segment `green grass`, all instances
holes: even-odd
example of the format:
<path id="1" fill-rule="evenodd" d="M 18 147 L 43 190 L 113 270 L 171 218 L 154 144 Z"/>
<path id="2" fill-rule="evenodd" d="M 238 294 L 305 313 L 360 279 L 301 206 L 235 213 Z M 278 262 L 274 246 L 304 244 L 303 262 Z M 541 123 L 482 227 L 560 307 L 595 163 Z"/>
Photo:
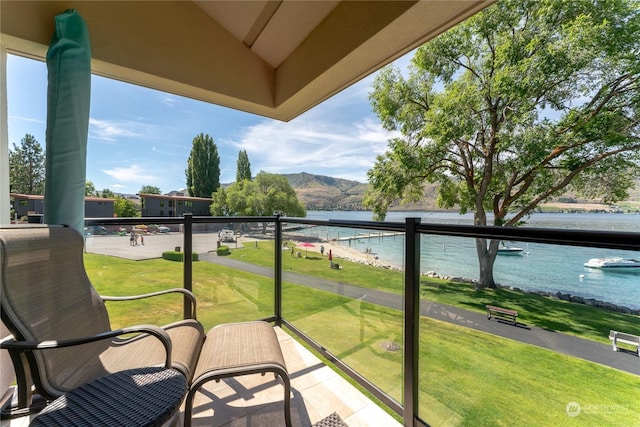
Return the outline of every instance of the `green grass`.
<path id="1" fill-rule="evenodd" d="M 419 410 L 422 417 L 432 425 L 547 425 L 628 426 L 640 418 L 640 377 L 544 349 L 423 317 L 420 324 Z M 402 401 L 403 345 L 402 313 L 357 300 L 291 283 L 283 283 L 284 317 L 395 399 Z M 273 279 L 200 261 L 193 264 L 194 291 L 198 299 L 198 317 L 207 329 L 218 323 L 256 319 L 273 315 Z M 545 311 L 555 320 L 546 325 L 568 324 L 575 335 L 595 336 L 598 329 L 613 322 L 608 311 L 601 320 L 585 307 L 505 290 L 476 292 L 471 287 L 431 280 L 424 287 L 425 297 L 482 311 L 485 302 L 497 302 L 517 308 L 530 324 L 538 315 L 543 323 Z M 134 294 L 182 286 L 182 264 L 163 260 L 132 261 L 86 253 L 85 262 L 91 279 L 99 293 L 106 295 Z M 390 290 L 402 285 L 402 273 L 340 261 L 345 270 L 330 270 L 325 260 L 290 258 L 287 253 L 283 259 L 284 269 L 330 278 L 337 273 L 342 282 Z M 169 296 L 156 301 L 109 302 L 108 308 L 114 327 L 143 323 L 164 324 L 180 318 L 182 310 L 181 297 Z M 232 257 L 265 265 L 272 265 L 273 249 L 263 243 L 232 252 Z M 571 401 L 582 405 L 582 413 L 577 417 L 568 417 L 565 408 Z M 638 318 L 620 315 L 630 326 L 637 327 Z M 389 347 L 390 342 L 401 347 L 396 350 Z"/>
<path id="2" fill-rule="evenodd" d="M 640 335 L 640 317 L 627 314 L 608 311 L 589 306 L 511 290 L 504 288 L 476 290 L 472 284 L 456 282 L 427 277 L 421 277 L 421 294 L 424 299 L 484 313 L 486 304 L 493 304 L 517 310 L 521 322 L 549 330 L 568 334 L 608 344 L 609 329 L 615 329 L 634 334 Z M 344 269 L 337 271 L 328 268 L 326 259 L 321 258 L 318 252 L 308 252 L 308 258 L 291 257 L 285 252 L 283 256 L 283 271 L 292 271 L 368 288 L 401 294 L 404 286 L 404 272 L 373 267 L 340 259 L 339 262 Z M 273 267 L 273 243 L 269 240 L 232 250 L 230 257 L 259 265 Z"/>

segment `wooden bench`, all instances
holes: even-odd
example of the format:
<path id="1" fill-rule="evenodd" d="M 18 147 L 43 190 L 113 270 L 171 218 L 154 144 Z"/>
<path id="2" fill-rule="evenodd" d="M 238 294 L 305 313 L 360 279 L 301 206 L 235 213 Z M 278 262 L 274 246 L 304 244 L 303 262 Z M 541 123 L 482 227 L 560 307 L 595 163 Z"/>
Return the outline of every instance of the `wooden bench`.
<path id="1" fill-rule="evenodd" d="M 636 352 L 640 357 L 640 337 L 632 334 L 611 330 L 610 333 L 609 338 L 612 342 L 613 351 L 618 351 L 618 343 L 622 343 L 634 346 L 636 347 Z"/>
<path id="2" fill-rule="evenodd" d="M 517 311 L 491 305 L 486 305 L 487 313 L 487 319 L 491 319 L 492 316 L 506 320 L 508 320 L 514 325 L 516 325 L 516 320 L 518 315 Z"/>

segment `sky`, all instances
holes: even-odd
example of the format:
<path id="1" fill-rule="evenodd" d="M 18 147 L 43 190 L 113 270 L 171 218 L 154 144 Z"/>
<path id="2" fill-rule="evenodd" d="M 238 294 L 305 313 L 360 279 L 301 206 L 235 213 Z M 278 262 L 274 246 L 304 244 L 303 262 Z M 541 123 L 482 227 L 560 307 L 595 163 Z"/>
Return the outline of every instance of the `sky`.
<path id="1" fill-rule="evenodd" d="M 387 150 L 387 142 L 393 135 L 383 129 L 373 111 L 368 98 L 376 75 L 372 74 L 293 120 L 287 123 L 93 75 L 87 154 L 87 180 L 92 182 L 97 190 L 109 189 L 117 193 L 136 194 L 145 185 L 158 187 L 163 194 L 185 188 L 185 170 L 194 138 L 202 132 L 212 137 L 220 154 L 221 184 L 235 181 L 238 153 L 246 149 L 254 176 L 261 171 L 284 174 L 304 172 L 367 183 L 367 171 L 373 167 L 376 157 Z M 19 145 L 26 134 L 31 134 L 45 149 L 47 72 L 46 63 L 8 54 L 7 65 L 8 128 L 10 150 Z M 395 61 L 394 65 L 405 71 L 413 52 Z"/>

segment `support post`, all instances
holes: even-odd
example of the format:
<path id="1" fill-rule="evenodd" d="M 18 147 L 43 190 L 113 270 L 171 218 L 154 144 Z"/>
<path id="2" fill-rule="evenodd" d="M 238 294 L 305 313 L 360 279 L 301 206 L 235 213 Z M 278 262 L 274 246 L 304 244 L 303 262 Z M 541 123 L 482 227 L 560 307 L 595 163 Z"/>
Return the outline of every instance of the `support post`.
<path id="1" fill-rule="evenodd" d="M 277 326 L 282 326 L 282 247 L 283 243 L 282 234 L 282 225 L 280 221 L 280 215 L 277 215 L 275 222 L 275 243 L 274 241 L 275 249 L 275 257 L 274 261 L 275 265 L 274 282 L 274 312 Z"/>
<path id="2" fill-rule="evenodd" d="M 10 224 L 10 188 L 8 131 L 7 82 L 6 74 L 7 70 L 7 50 L 0 39 L 0 224 Z"/>
<path id="3" fill-rule="evenodd" d="M 416 232 L 417 226 L 420 222 L 420 218 L 405 218 L 405 287 L 404 310 L 404 403 L 403 425 L 407 427 L 414 427 L 418 409 L 418 392 L 419 338 L 420 273 L 420 235 Z"/>
<path id="4" fill-rule="evenodd" d="M 184 256 L 183 257 L 183 285 L 185 289 L 192 291 L 192 235 L 192 213 L 184 213 L 183 216 L 184 220 L 183 235 Z M 184 300 L 184 318 L 187 319 L 192 317 L 192 309 L 190 300 L 185 295 Z"/>

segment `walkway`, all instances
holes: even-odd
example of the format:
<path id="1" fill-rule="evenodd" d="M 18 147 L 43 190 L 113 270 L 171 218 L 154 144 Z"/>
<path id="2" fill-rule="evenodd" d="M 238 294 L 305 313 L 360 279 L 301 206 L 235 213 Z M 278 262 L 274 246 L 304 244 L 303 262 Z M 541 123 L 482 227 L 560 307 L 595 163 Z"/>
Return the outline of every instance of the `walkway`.
<path id="1" fill-rule="evenodd" d="M 516 326 L 506 323 L 487 319 L 485 314 L 421 299 L 420 308 L 421 315 L 526 343 L 607 366 L 640 376 L 640 359 L 634 354 L 623 352 L 613 352 L 611 346 L 605 344 L 520 323 Z M 382 291 L 369 289 L 292 272 L 283 271 L 283 280 L 357 299 L 398 310 L 403 310 L 403 296 Z M 211 254 L 200 254 L 200 260 L 214 263 L 273 278 L 273 269 Z"/>

